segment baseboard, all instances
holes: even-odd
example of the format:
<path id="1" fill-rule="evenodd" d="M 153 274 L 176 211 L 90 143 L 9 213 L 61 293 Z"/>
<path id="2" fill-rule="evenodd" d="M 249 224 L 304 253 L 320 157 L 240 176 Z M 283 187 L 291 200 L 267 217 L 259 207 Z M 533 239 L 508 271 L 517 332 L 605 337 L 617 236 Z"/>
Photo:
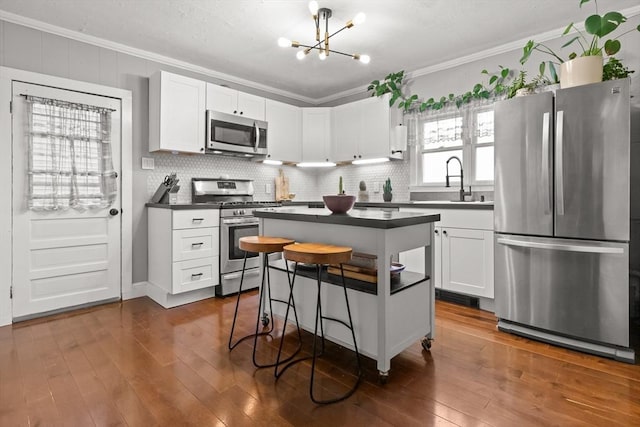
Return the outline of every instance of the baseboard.
<path id="1" fill-rule="evenodd" d="M 442 289 L 435 289 L 435 295 L 436 299 L 469 307 L 479 309 L 480 307 L 479 301 L 478 297 L 469 296 L 464 294 L 461 294 Z"/>
<path id="2" fill-rule="evenodd" d="M 146 295 L 165 308 L 171 308 L 209 298 L 214 297 L 214 287 L 209 287 L 179 294 L 170 294 L 164 289 L 150 282 L 147 282 L 146 291 Z"/>
<path id="3" fill-rule="evenodd" d="M 127 300 L 140 297 L 147 296 L 147 292 L 148 282 L 146 281 L 134 283 L 133 282 L 131 291 L 125 292 L 122 293 L 122 300 Z"/>

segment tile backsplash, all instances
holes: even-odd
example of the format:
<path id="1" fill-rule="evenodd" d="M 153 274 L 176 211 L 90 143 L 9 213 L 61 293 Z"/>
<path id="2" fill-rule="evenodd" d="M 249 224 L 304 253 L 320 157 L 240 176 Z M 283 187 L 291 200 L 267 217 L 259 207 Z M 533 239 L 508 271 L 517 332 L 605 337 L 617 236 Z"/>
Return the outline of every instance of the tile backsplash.
<path id="1" fill-rule="evenodd" d="M 338 167 L 320 171 L 318 173 L 318 188 L 319 196 L 338 193 L 339 179 L 341 175 L 343 178 L 343 188 L 347 194 L 358 195 L 360 181 L 364 181 L 367 187 L 367 191 L 369 196 L 369 202 L 382 202 L 382 187 L 387 178 L 391 179 L 393 197 L 392 202 L 404 202 L 409 201 L 409 160 L 394 160 L 389 162 L 369 165 L 351 165 Z M 379 192 L 373 192 L 377 183 L 379 187 Z"/>
<path id="2" fill-rule="evenodd" d="M 156 168 L 147 175 L 147 192 L 149 201 L 165 176 L 174 171 L 180 180 L 180 189 L 178 193 L 178 203 L 191 203 L 191 178 L 217 178 L 225 175 L 231 178 L 253 180 L 255 189 L 254 200 L 265 201 L 275 200 L 275 178 L 279 173 L 281 167 L 289 180 L 290 193 L 296 193 L 296 200 L 318 200 L 317 183 L 317 177 L 315 171 L 291 166 L 271 166 L 251 161 L 231 157 L 204 155 L 188 155 L 164 153 L 151 153 L 147 156 L 154 158 Z M 270 195 L 266 190 L 268 185 L 270 189 Z"/>
<path id="3" fill-rule="evenodd" d="M 150 153 L 145 157 L 152 157 L 155 162 L 155 169 L 147 172 L 147 197 L 149 201 L 166 175 L 175 172 L 180 180 L 179 203 L 191 203 L 191 178 L 215 178 L 227 175 L 232 178 L 253 180 L 255 190 L 254 199 L 261 201 L 275 200 L 275 179 L 279 173 L 279 169 L 283 169 L 284 173 L 289 179 L 290 192 L 296 193 L 295 201 L 320 201 L 325 194 L 337 194 L 339 177 L 343 177 L 344 189 L 349 194 L 358 195 L 360 180 L 365 181 L 370 202 L 382 202 L 382 187 L 386 178 L 391 178 L 393 190 L 393 202 L 409 201 L 409 162 L 397 160 L 377 165 L 341 166 L 328 169 L 300 168 L 293 166 L 273 166 L 231 157 L 203 155 L 188 155 L 164 153 Z M 377 193 L 373 193 L 376 182 L 381 190 Z M 267 185 L 270 189 L 270 194 L 267 193 Z"/>

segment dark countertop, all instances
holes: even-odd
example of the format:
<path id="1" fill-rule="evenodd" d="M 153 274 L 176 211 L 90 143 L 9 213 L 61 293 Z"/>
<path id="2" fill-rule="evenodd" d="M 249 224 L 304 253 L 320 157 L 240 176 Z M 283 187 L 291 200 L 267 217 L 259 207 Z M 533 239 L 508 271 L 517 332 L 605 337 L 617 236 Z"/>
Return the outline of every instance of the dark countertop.
<path id="1" fill-rule="evenodd" d="M 388 209 L 405 208 L 432 209 L 432 208 L 443 209 L 463 209 L 486 210 L 493 210 L 494 206 L 494 201 L 480 202 L 464 202 L 442 201 L 408 201 L 406 202 L 356 202 L 354 208 L 390 208 Z M 284 202 L 282 206 L 306 206 L 310 204 L 315 206 L 324 205 L 322 201 L 294 201 L 290 202 Z"/>
<path id="2" fill-rule="evenodd" d="M 352 210 L 356 210 L 370 208 L 382 209 L 387 208 L 391 209 L 404 208 L 431 209 L 461 209 L 484 210 L 493 210 L 494 206 L 493 201 L 483 202 L 460 202 L 438 201 L 410 201 L 408 202 L 400 202 L 396 203 L 388 202 L 357 202 Z M 177 204 L 173 205 L 160 203 L 146 203 L 146 207 L 162 208 L 175 210 L 198 209 L 218 209 L 221 205 L 217 203 L 183 204 Z M 306 207 L 311 204 L 314 207 L 320 207 L 324 205 L 322 201 L 298 201 L 294 202 L 284 202 L 282 206 L 289 207 Z"/>
<path id="3" fill-rule="evenodd" d="M 410 202 L 390 203 L 382 202 L 378 203 L 374 202 L 366 203 L 357 202 L 354 207 L 355 210 L 370 208 L 374 208 L 383 209 L 387 208 L 391 209 L 404 208 L 431 209 L 465 209 L 488 210 L 493 210 L 493 202 L 459 202 L 435 201 L 423 202 Z M 219 209 L 220 203 L 183 203 L 175 205 L 171 205 L 164 203 L 148 203 L 144 205 L 149 208 L 155 208 L 179 210 L 186 209 Z M 311 204 L 314 207 L 320 207 L 325 204 L 322 202 L 284 202 L 282 206 L 301 207 L 306 207 Z"/>
<path id="4" fill-rule="evenodd" d="M 176 210 L 202 209 L 220 209 L 220 203 L 206 203 L 184 204 L 176 204 L 170 205 L 172 204 L 154 203 L 146 203 L 145 206 L 148 207 L 160 208 Z"/>
<path id="5" fill-rule="evenodd" d="M 334 224 L 381 229 L 388 229 L 440 221 L 440 214 L 435 214 L 430 215 L 417 212 L 383 211 L 375 210 L 361 210 L 353 209 L 345 214 L 334 214 L 327 209 L 321 208 L 293 207 L 281 207 L 279 208 L 268 208 L 258 209 L 254 211 L 254 216 L 261 218 Z"/>

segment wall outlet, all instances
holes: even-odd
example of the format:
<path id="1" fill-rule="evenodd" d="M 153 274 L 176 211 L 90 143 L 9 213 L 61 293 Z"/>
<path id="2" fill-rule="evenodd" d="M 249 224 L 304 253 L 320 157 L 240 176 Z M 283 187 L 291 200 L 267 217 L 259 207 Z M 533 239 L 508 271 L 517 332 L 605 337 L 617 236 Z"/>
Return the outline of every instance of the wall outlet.
<path id="1" fill-rule="evenodd" d="M 271 194 L 272 192 L 272 188 L 271 184 L 267 183 L 266 185 L 265 183 L 265 193 L 267 194 Z"/>
<path id="2" fill-rule="evenodd" d="M 373 192 L 375 193 L 379 193 L 380 191 L 380 182 L 374 182 L 373 185 Z"/>
<path id="3" fill-rule="evenodd" d="M 142 157 L 142 163 L 141 168 L 144 170 L 153 170 L 154 168 L 154 158 L 148 158 Z"/>

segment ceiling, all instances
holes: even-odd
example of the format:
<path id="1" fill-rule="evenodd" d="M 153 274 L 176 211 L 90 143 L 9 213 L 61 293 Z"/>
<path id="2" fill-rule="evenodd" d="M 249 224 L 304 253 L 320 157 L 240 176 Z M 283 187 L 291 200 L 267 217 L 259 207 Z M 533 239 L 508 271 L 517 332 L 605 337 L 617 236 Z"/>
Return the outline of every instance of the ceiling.
<path id="1" fill-rule="evenodd" d="M 579 8 L 577 0 L 318 0 L 319 6 L 333 9 L 328 29 L 333 33 L 362 10 L 368 16 L 365 23 L 342 32 L 331 39 L 331 48 L 348 53 L 370 54 L 371 61 L 367 66 L 347 57 L 332 55 L 322 62 L 313 54 L 299 62 L 294 48 L 280 48 L 276 41 L 281 36 L 311 45 L 316 31 L 305 0 L 0 0 L 0 18 L 20 23 L 21 16 L 58 27 L 182 61 L 218 73 L 234 76 L 238 82 L 269 90 L 308 102 L 326 101 L 365 87 L 372 80 L 401 69 L 412 72 L 552 30 L 563 28 L 571 21 L 579 22 L 594 11 L 592 3 Z M 637 0 L 599 0 L 599 10 L 621 10 L 637 5 Z"/>

